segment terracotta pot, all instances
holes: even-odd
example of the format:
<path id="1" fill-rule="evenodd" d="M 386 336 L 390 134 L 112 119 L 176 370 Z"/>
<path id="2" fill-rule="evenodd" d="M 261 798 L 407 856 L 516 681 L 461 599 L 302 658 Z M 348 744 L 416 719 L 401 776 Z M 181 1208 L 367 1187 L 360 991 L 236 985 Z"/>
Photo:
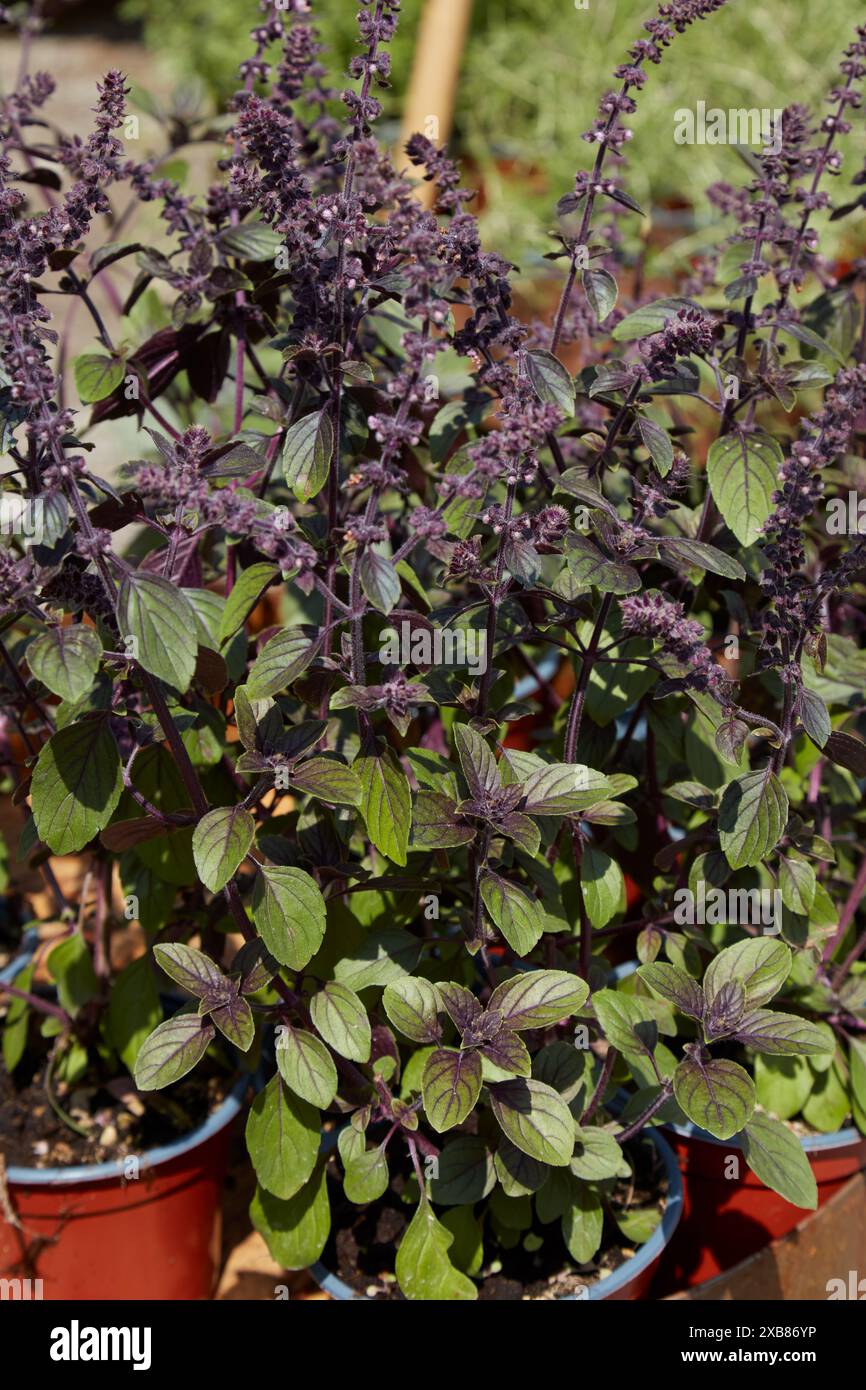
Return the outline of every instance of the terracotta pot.
<path id="1" fill-rule="evenodd" d="M 676 1155 L 683 1177 L 683 1221 L 663 1255 L 652 1292 L 659 1297 L 685 1287 L 692 1287 L 732 1268 L 774 1240 L 787 1234 L 804 1219 L 805 1212 L 762 1184 L 744 1161 L 738 1141 L 721 1141 L 693 1124 L 661 1126 Z M 855 1174 L 866 1168 L 866 1138 L 855 1128 L 800 1138 L 816 1177 L 819 1209 Z M 619 981 L 635 971 L 638 963 L 633 960 L 613 970 L 612 978 Z M 738 1160 L 738 1176 L 732 1177 L 726 1173 L 732 1156 Z"/>
<path id="2" fill-rule="evenodd" d="M 676 1158 L 670 1147 L 656 1130 L 649 1130 L 646 1135 L 655 1145 L 663 1162 L 669 1185 L 668 1197 L 661 1221 L 651 1237 L 637 1252 L 614 1272 L 587 1288 L 584 1294 L 567 1296 L 557 1301 L 631 1301 L 646 1297 L 666 1247 L 674 1236 L 682 1211 L 682 1182 Z M 320 1261 L 309 1270 L 322 1289 L 338 1301 L 375 1301 L 358 1294 Z M 333 1147 L 337 1138 L 327 1135 L 328 1147 Z"/>
<path id="3" fill-rule="evenodd" d="M 659 1294 L 694 1286 L 732 1268 L 776 1239 L 788 1234 L 804 1217 L 804 1211 L 764 1186 L 744 1161 L 737 1140 L 720 1141 L 692 1124 L 682 1126 L 665 1125 L 663 1129 L 679 1161 L 684 1180 L 684 1218 L 661 1263 L 655 1289 Z M 803 1137 L 801 1141 L 816 1177 L 819 1209 L 856 1173 L 866 1167 L 866 1138 L 852 1127 L 832 1133 Z M 728 1177 L 731 1156 L 737 1160 L 739 1177 Z"/>
<path id="4" fill-rule="evenodd" d="M 42 1279 L 41 1297 L 47 1300 L 197 1300 L 211 1297 L 220 1265 L 221 1191 L 225 1173 L 231 1125 L 240 1110 L 250 1080 L 244 1076 L 207 1120 L 188 1135 L 137 1156 L 137 1177 L 129 1159 L 94 1165 L 42 1169 L 11 1166 L 6 1171 L 9 1200 L 22 1226 L 18 1230 L 4 1218 L 0 1224 L 0 1278 Z M 0 976 L 8 980 L 23 967 L 27 955 L 18 957 Z"/>

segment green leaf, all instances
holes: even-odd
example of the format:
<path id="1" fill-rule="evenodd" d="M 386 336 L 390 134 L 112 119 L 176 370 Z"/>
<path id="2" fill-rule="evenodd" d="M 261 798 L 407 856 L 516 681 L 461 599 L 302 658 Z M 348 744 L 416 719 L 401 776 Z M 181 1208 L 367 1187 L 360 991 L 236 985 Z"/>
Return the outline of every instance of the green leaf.
<path id="1" fill-rule="evenodd" d="M 282 462 L 283 474 L 289 487 L 299 501 L 306 502 L 318 494 L 327 480 L 334 451 L 333 428 L 328 410 L 325 408 L 296 421 L 286 432 L 282 452 Z"/>
<path id="2" fill-rule="evenodd" d="M 82 719 L 55 733 L 41 749 L 31 782 L 32 810 L 39 837 L 56 854 L 63 855 L 81 850 L 109 822 L 123 790 L 120 757 L 116 743 L 104 716 Z"/>
<path id="3" fill-rule="evenodd" d="M 431 1181 L 431 1196 L 433 1201 L 442 1205 L 474 1204 L 489 1195 L 495 1185 L 496 1178 L 493 1155 L 484 1140 L 476 1136 L 460 1134 L 447 1142 L 440 1153 L 437 1176 Z"/>
<path id="4" fill-rule="evenodd" d="M 80 931 L 76 931 L 53 948 L 48 958 L 48 972 L 56 983 L 59 1002 L 66 1012 L 74 1018 L 82 1007 L 95 998 L 99 992 L 99 984 L 89 949 Z"/>
<path id="5" fill-rule="evenodd" d="M 797 1115 L 808 1098 L 813 1084 L 813 1074 L 807 1059 L 795 1056 L 777 1056 L 758 1054 L 754 1057 L 753 1067 L 758 1104 L 782 1120 L 789 1119 Z"/>
<path id="6" fill-rule="evenodd" d="M 734 1035 L 737 1039 L 758 1052 L 779 1055 L 797 1055 L 801 1056 L 831 1054 L 835 1051 L 834 1035 L 827 1025 L 817 1025 L 799 1016 L 768 1009 L 757 1009 L 743 1016 L 738 1023 Z"/>
<path id="7" fill-rule="evenodd" d="M 407 977 L 385 987 L 382 1003 L 390 1022 L 405 1036 L 418 1043 L 436 1043 L 441 1036 L 442 1029 L 438 1016 L 441 1002 L 434 985 L 422 977 Z"/>
<path id="8" fill-rule="evenodd" d="M 589 994 L 588 984 L 578 976 L 559 970 L 532 970 L 518 975 L 498 985 L 489 999 L 488 1010 L 499 1012 L 506 1027 L 515 1030 L 552 1027 L 564 1018 L 575 1014 L 581 1009 Z"/>
<path id="9" fill-rule="evenodd" d="M 222 249 L 228 253 L 240 259 L 259 262 L 275 260 L 278 253 L 285 245 L 285 240 L 267 224 L 257 221 L 253 221 L 225 228 L 219 233 L 219 242 Z"/>
<path id="10" fill-rule="evenodd" d="M 431 1125 L 441 1133 L 463 1122 L 473 1110 L 479 1097 L 482 1080 L 482 1066 L 480 1054 L 475 1051 L 460 1051 L 450 1048 L 437 1048 L 426 1061 L 422 1081 L 422 1093 L 425 1112 Z"/>
<path id="11" fill-rule="evenodd" d="M 454 1243 L 449 1252 L 451 1263 L 468 1276 L 478 1276 L 484 1262 L 483 1230 L 482 1223 L 468 1206 L 452 1208 L 443 1215 L 442 1224 L 454 1238 Z"/>
<path id="12" fill-rule="evenodd" d="M 622 1166 L 623 1160 L 622 1149 L 613 1135 L 597 1127 L 584 1127 L 576 1126 L 575 1148 L 570 1165 L 571 1171 L 576 1177 L 588 1181 L 597 1181 L 616 1176 Z"/>
<path id="13" fill-rule="evenodd" d="M 472 796 L 477 797 L 500 787 L 500 776 L 495 756 L 487 743 L 476 730 L 467 725 L 461 724 L 453 726 L 453 740 L 457 750 L 462 770 Z"/>
<path id="14" fill-rule="evenodd" d="M 570 1255 L 579 1264 L 586 1264 L 594 1258 L 601 1244 L 603 1227 L 603 1209 L 600 1197 L 594 1189 L 581 1182 L 572 1181 L 566 1206 L 561 1219 L 561 1226 L 563 1239 Z"/>
<path id="15" fill-rule="evenodd" d="M 361 586 L 365 595 L 374 608 L 385 615 L 389 614 L 399 601 L 402 593 L 399 575 L 392 561 L 376 549 L 368 546 L 363 551 L 358 561 L 358 567 Z"/>
<path id="16" fill-rule="evenodd" d="M 480 887 L 481 897 L 491 918 L 507 942 L 519 956 L 527 956 L 541 938 L 544 931 L 545 915 L 541 903 L 523 886 L 511 882 L 490 870 L 485 870 L 482 875 Z"/>
<path id="17" fill-rule="evenodd" d="M 326 911 L 324 899 L 314 879 L 302 869 L 284 866 L 258 865 L 252 899 L 252 916 L 257 930 L 267 948 L 277 961 L 295 970 L 303 969 L 320 948 L 325 933 Z"/>
<path id="18" fill-rule="evenodd" d="M 28 645 L 26 653 L 28 663 L 33 674 L 54 694 L 73 703 L 83 698 L 91 689 L 102 655 L 102 645 L 95 630 L 79 623 L 64 627 L 55 627 L 36 638 Z"/>
<path id="19" fill-rule="evenodd" d="M 341 1131 L 339 1142 L 340 1153 L 344 1168 L 344 1190 L 349 1201 L 360 1204 L 376 1201 L 388 1188 L 390 1176 L 384 1144 L 367 1149 L 365 1137 L 349 1125 Z"/>
<path id="20" fill-rule="evenodd" d="M 821 749 L 825 746 L 832 731 L 829 713 L 823 698 L 804 687 L 800 693 L 800 700 L 798 710 L 800 719 L 809 738 Z"/>
<path id="21" fill-rule="evenodd" d="M 103 400 L 114 392 L 124 379 L 125 369 L 123 361 L 103 354 L 83 354 L 75 359 L 73 366 L 75 381 L 80 401 L 85 405 Z"/>
<path id="22" fill-rule="evenodd" d="M 215 1035 L 215 1029 L 208 1019 L 191 1012 L 181 1012 L 158 1026 L 141 1044 L 136 1060 L 134 1072 L 135 1086 L 142 1091 L 157 1090 L 176 1082 L 189 1072 L 203 1056 Z"/>
<path id="23" fill-rule="evenodd" d="M 611 784 L 603 774 L 582 764 L 567 764 L 563 763 L 544 766 L 531 773 L 526 780 L 523 789 L 525 801 L 522 809 L 528 814 L 547 816 L 569 815 L 588 808 L 611 793 Z"/>
<path id="24" fill-rule="evenodd" d="M 292 1197 L 286 1200 L 278 1198 L 259 1185 L 250 1206 L 250 1217 L 254 1227 L 264 1239 L 271 1255 L 278 1265 L 287 1270 L 301 1270 L 316 1262 L 321 1256 L 330 1233 L 331 1219 L 325 1164 L 319 1163 L 309 1181 Z"/>
<path id="25" fill-rule="evenodd" d="M 614 308 L 618 295 L 617 282 L 610 273 L 602 269 L 585 269 L 582 273 L 582 284 L 591 307 L 598 322 L 602 322 Z"/>
<path id="26" fill-rule="evenodd" d="M 642 1057 L 655 1048 L 658 1035 L 658 1028 L 651 1003 L 645 999 L 606 989 L 593 992 L 592 1001 L 598 1021 L 609 1044 L 628 1057 Z"/>
<path id="27" fill-rule="evenodd" d="M 569 372 L 552 353 L 542 350 L 526 351 L 525 360 L 527 377 L 536 394 L 542 402 L 558 406 L 568 418 L 573 416 L 575 407 L 575 384 Z"/>
<path id="28" fill-rule="evenodd" d="M 558 1093 L 542 1083 L 532 1079 L 519 1079 L 493 1084 L 489 1088 L 493 1112 L 501 1128 L 514 1145 L 529 1156 L 555 1167 L 568 1165 L 571 1160 L 574 1143 L 575 1125 L 569 1109 Z"/>
<path id="29" fill-rule="evenodd" d="M 360 807 L 370 839 L 379 851 L 396 864 L 402 866 L 406 864 L 411 822 L 412 803 L 409 784 L 396 753 L 386 745 L 381 752 L 364 751 L 354 760 L 353 770 L 359 777 L 362 789 Z"/>
<path id="30" fill-rule="evenodd" d="M 322 1109 L 328 1109 L 337 1093 L 338 1079 L 335 1065 L 325 1045 L 311 1033 L 282 1024 L 278 1031 L 275 1051 L 278 1070 L 287 1086 L 304 1100 Z"/>
<path id="31" fill-rule="evenodd" d="M 638 967 L 637 974 L 653 990 L 687 1016 L 697 1019 L 702 1017 L 704 1009 L 704 996 L 700 985 L 684 971 L 673 965 L 661 962 L 652 962 Z"/>
<path id="32" fill-rule="evenodd" d="M 286 690 L 308 668 L 316 653 L 319 644 L 310 640 L 300 628 L 288 628 L 278 633 L 267 642 L 254 661 L 246 680 L 246 694 L 251 700 L 268 698 Z"/>
<path id="33" fill-rule="evenodd" d="M 437 1220 L 427 1197 L 423 1195 L 414 1216 L 400 1243 L 397 1253 L 395 1270 L 401 1291 L 409 1300 L 462 1301 L 477 1299 L 477 1289 L 470 1279 L 453 1267 L 448 1257 L 448 1252 L 454 1241 L 454 1236 Z"/>
<path id="34" fill-rule="evenodd" d="M 769 767 L 735 779 L 726 786 L 719 810 L 719 835 L 721 847 L 731 868 L 736 869 L 759 865 L 775 846 L 782 834 L 788 818 L 788 798 L 783 786 Z"/>
<path id="35" fill-rule="evenodd" d="M 713 498 L 727 525 L 742 544 L 751 545 L 758 537 L 773 508 L 772 497 L 778 483 L 778 472 L 784 460 L 781 446 L 772 437 L 761 432 L 750 434 L 734 431 L 715 440 L 710 448 L 707 461 L 707 476 Z"/>
<path id="36" fill-rule="evenodd" d="M 667 476 L 673 464 L 673 443 L 667 431 L 649 418 L 641 416 L 638 420 L 638 428 L 641 440 L 644 446 L 648 451 L 658 473 L 663 477 Z"/>
<path id="37" fill-rule="evenodd" d="M 783 942 L 763 937 L 745 939 L 719 952 L 709 964 L 705 973 L 703 988 L 709 1005 L 725 985 L 732 980 L 739 980 L 744 988 L 746 1006 L 753 1010 L 771 1000 L 786 981 L 791 968 L 791 952 Z"/>
<path id="38" fill-rule="evenodd" d="M 180 589 L 163 577 L 138 570 L 127 573 L 121 583 L 118 601 L 118 622 L 122 644 L 126 644 L 131 656 L 148 672 L 175 688 L 182 694 L 189 688 L 195 670 L 198 648 L 195 613 Z"/>
<path id="39" fill-rule="evenodd" d="M 566 555 L 567 569 L 559 576 L 558 585 L 566 586 L 570 580 L 575 594 L 581 590 L 592 587 L 604 593 L 624 595 L 636 592 L 641 586 L 640 575 L 632 565 L 613 561 L 604 556 L 601 551 L 589 538 L 576 532 L 568 535 Z M 563 587 L 562 591 L 565 597 L 572 597 Z"/>
<path id="40" fill-rule="evenodd" d="M 310 758 L 292 768 L 288 776 L 289 785 L 293 788 L 331 804 L 340 805 L 360 806 L 363 798 L 362 785 L 356 772 L 334 758 L 321 756 Z"/>
<path id="41" fill-rule="evenodd" d="M 593 926 L 601 929 L 615 916 L 625 910 L 626 896 L 624 876 L 617 861 L 593 845 L 585 845 L 580 866 L 580 879 L 586 911 Z"/>
<path id="42" fill-rule="evenodd" d="M 343 956 L 335 965 L 334 972 L 338 982 L 347 984 L 355 991 L 374 986 L 386 986 L 412 972 L 417 964 L 422 944 L 418 939 L 402 929 L 388 927 L 369 931 L 360 946 L 350 953 Z"/>
<path id="43" fill-rule="evenodd" d="M 328 1044 L 343 1057 L 362 1063 L 369 1061 L 371 1051 L 371 1025 L 365 1008 L 357 994 L 351 989 L 337 981 L 330 981 L 310 999 L 310 1011 L 312 1020 L 317 1030 Z"/>
<path id="44" fill-rule="evenodd" d="M 712 545 L 685 537 L 675 538 L 657 538 L 663 559 L 667 553 L 685 565 L 697 567 L 725 577 L 742 581 L 746 579 L 746 572 L 739 562 L 725 552 Z"/>
<path id="45" fill-rule="evenodd" d="M 817 879 L 814 868 L 805 860 L 784 855 L 779 857 L 779 885 L 783 903 L 792 913 L 807 916 L 814 900 Z"/>
<path id="46" fill-rule="evenodd" d="M 645 305 L 628 315 L 617 324 L 611 335 L 615 341 L 632 341 L 662 331 L 668 319 L 676 315 L 680 309 L 700 307 L 690 300 L 681 298 L 663 298 Z"/>
<path id="47" fill-rule="evenodd" d="M 767 1115 L 754 1114 L 741 1135 L 741 1144 L 747 1164 L 762 1182 L 794 1205 L 807 1210 L 816 1210 L 818 1203 L 816 1180 L 805 1151 L 797 1136 L 782 1122 Z"/>
<path id="48" fill-rule="evenodd" d="M 3 1061 L 8 1073 L 13 1073 L 26 1051 L 29 1027 L 30 1007 L 26 999 L 15 996 L 9 996 L 3 1027 L 2 1050 Z M 15 975 L 11 982 L 15 988 L 27 993 L 31 992 L 35 965 L 32 961 Z"/>
<path id="49" fill-rule="evenodd" d="M 206 814 L 195 827 L 192 842 L 196 868 L 202 882 L 213 892 L 219 892 L 232 877 L 250 849 L 255 835 L 256 823 L 251 813 L 239 806 L 218 808 Z"/>
<path id="50" fill-rule="evenodd" d="M 320 1118 L 318 1112 L 305 1101 L 291 1092 L 276 1073 L 254 1100 L 246 1123 L 246 1139 L 248 1151 L 260 1183 L 269 1192 L 282 1199 L 291 1198 L 305 1186 L 316 1165 L 320 1140 Z"/>
<path id="51" fill-rule="evenodd" d="M 689 1119 L 719 1139 L 728 1139 L 743 1129 L 753 1113 L 755 1102 L 755 1087 L 747 1072 L 735 1062 L 724 1059 L 707 1059 L 691 1054 L 679 1063 L 674 1074 L 674 1093 L 676 1100 Z"/>
<path id="52" fill-rule="evenodd" d="M 459 820 L 456 804 L 451 798 L 436 792 L 421 790 L 416 795 L 414 804 L 412 846 L 417 849 L 453 848 L 471 842 L 475 837 L 475 831 L 472 826 Z"/>
<path id="53" fill-rule="evenodd" d="M 222 647 L 242 627 L 262 596 L 279 572 L 272 564 L 256 563 L 243 571 L 237 578 L 225 603 L 219 625 L 219 640 Z"/>
<path id="54" fill-rule="evenodd" d="M 529 1195 L 539 1190 L 553 1170 L 547 1165 L 521 1151 L 503 1134 L 497 1147 L 494 1157 L 495 1172 L 507 1197 L 514 1198 Z"/>
<path id="55" fill-rule="evenodd" d="M 202 951 L 192 948 L 181 942 L 167 942 L 154 945 L 154 956 L 159 967 L 188 993 L 199 999 L 209 996 L 216 998 L 227 994 L 231 983 L 216 963 Z"/>

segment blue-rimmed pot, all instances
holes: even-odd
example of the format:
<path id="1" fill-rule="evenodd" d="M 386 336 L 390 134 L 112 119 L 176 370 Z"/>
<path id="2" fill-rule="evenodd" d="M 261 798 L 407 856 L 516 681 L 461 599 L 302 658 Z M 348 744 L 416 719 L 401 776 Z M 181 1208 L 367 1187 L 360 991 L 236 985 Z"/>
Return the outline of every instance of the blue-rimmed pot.
<path id="1" fill-rule="evenodd" d="M 729 1269 L 791 1231 L 808 1213 L 765 1186 L 746 1164 L 738 1140 L 719 1140 L 693 1123 L 661 1126 L 676 1156 L 683 1176 L 683 1222 L 666 1250 L 660 1266 L 656 1289 L 660 1294 L 699 1284 Z M 866 1138 L 853 1126 L 829 1133 L 799 1136 L 816 1179 L 819 1209 L 856 1173 L 866 1168 Z M 616 968 L 613 975 L 617 982 L 635 971 L 638 962 L 632 961 Z"/>
<path id="2" fill-rule="evenodd" d="M 615 1301 L 636 1300 L 646 1297 L 665 1249 L 673 1238 L 682 1214 L 683 1196 L 682 1180 L 676 1158 L 670 1147 L 656 1130 L 646 1130 L 643 1136 L 653 1143 L 662 1162 L 668 1186 L 664 1210 L 660 1221 L 650 1238 L 615 1271 L 594 1283 L 585 1286 L 583 1293 L 564 1296 L 560 1301 Z M 337 1301 L 376 1301 L 359 1294 L 322 1263 L 317 1261 L 310 1271 L 322 1289 Z"/>
<path id="3" fill-rule="evenodd" d="M 250 1079 L 243 1076 L 200 1126 L 170 1143 L 102 1164 L 39 1168 L 12 1166 L 6 1168 L 6 1190 L 17 1225 L 0 1217 L 0 1279 L 30 1278 L 40 1297 L 49 1300 L 193 1300 L 211 1297 L 219 1268 L 221 1229 L 221 1202 L 232 1124 L 242 1107 Z M 30 944 L 0 975 L 7 982 L 25 966 L 34 944 Z"/>
<path id="4" fill-rule="evenodd" d="M 658 1291 L 662 1293 L 699 1284 L 733 1267 L 774 1240 L 786 1235 L 809 1214 L 762 1184 L 747 1165 L 737 1139 L 721 1141 L 692 1123 L 662 1126 L 683 1173 L 684 1205 L 682 1226 L 666 1252 L 659 1272 Z M 806 1135 L 799 1137 L 816 1179 L 819 1209 L 854 1175 L 866 1167 L 866 1138 L 853 1126 L 831 1133 Z"/>

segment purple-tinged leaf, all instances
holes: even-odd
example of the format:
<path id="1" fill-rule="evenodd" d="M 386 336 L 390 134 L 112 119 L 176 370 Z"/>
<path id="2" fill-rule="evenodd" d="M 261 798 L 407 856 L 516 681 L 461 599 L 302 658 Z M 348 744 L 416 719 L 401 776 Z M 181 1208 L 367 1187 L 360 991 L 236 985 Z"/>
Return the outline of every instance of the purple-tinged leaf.
<path id="1" fill-rule="evenodd" d="M 479 1050 L 482 1056 L 503 1072 L 522 1077 L 530 1077 L 532 1070 L 530 1054 L 519 1034 L 509 1027 L 502 1026 L 497 1032 L 480 1046 Z"/>
<path id="2" fill-rule="evenodd" d="M 438 1048 L 427 1060 L 422 1079 L 422 1091 L 424 1110 L 431 1125 L 440 1133 L 462 1123 L 473 1110 L 480 1094 L 482 1075 L 481 1059 L 476 1051 L 469 1052 L 448 1048 Z"/>
<path id="3" fill-rule="evenodd" d="M 437 1043 L 441 1037 L 442 1029 L 438 1014 L 441 1004 L 436 986 L 424 978 L 408 976 L 385 987 L 381 1002 L 391 1023 L 405 1036 L 418 1043 Z"/>
<path id="4" fill-rule="evenodd" d="M 725 1059 L 711 1059 L 705 1056 L 700 1048 L 687 1043 L 687 1055 L 674 1071 L 674 1093 L 676 1100 L 689 1119 L 719 1139 L 729 1139 L 744 1128 L 753 1113 L 755 1102 L 755 1087 L 747 1072 L 735 1062 Z"/>
<path id="5" fill-rule="evenodd" d="M 486 741 L 470 726 L 461 724 L 454 727 L 453 738 L 459 757 L 464 776 L 473 799 L 483 799 L 486 794 L 498 790 L 500 786 L 500 777 L 495 756 Z"/>
<path id="6" fill-rule="evenodd" d="M 215 1029 L 208 1019 L 199 1017 L 195 1012 L 181 1012 L 158 1026 L 142 1044 L 135 1063 L 134 1078 L 136 1086 L 141 1092 L 160 1089 L 179 1080 L 194 1067 L 204 1054 L 215 1035 Z"/>
<path id="7" fill-rule="evenodd" d="M 673 1004 L 680 1012 L 694 1019 L 701 1019 L 704 1011 L 704 996 L 700 985 L 690 976 L 678 967 L 667 963 L 654 962 L 639 966 L 637 973 L 652 990 Z"/>
<path id="8" fill-rule="evenodd" d="M 767 1009 L 755 1009 L 740 1019 L 732 1037 L 759 1052 L 778 1055 L 815 1056 L 825 1054 L 833 1055 L 835 1049 L 835 1041 L 828 1025 L 818 1025 L 798 1016 Z"/>
<path id="9" fill-rule="evenodd" d="M 255 1038 L 255 1025 L 253 1015 L 249 1005 L 236 991 L 222 1004 L 209 1010 L 210 1019 L 230 1042 L 242 1052 L 248 1052 Z"/>
<path id="10" fill-rule="evenodd" d="M 523 973 L 506 981 L 495 989 L 488 1003 L 488 1011 L 499 1011 L 506 1027 L 513 1030 L 549 1027 L 566 1017 L 577 1013 L 586 1001 L 589 993 L 587 984 L 579 977 L 564 971 L 542 970 Z"/>
<path id="11" fill-rule="evenodd" d="M 450 981 L 437 982 L 437 992 L 454 1024 L 462 1035 L 483 1014 L 483 1008 L 477 998 L 467 989 L 460 985 Z"/>
<path id="12" fill-rule="evenodd" d="M 201 999 L 212 993 L 217 994 L 230 984 L 218 965 L 201 951 L 179 942 L 158 944 L 154 946 L 154 956 L 161 969 L 187 992 Z"/>
<path id="13" fill-rule="evenodd" d="M 413 814 L 412 847 L 418 849 L 454 848 L 472 841 L 475 837 L 474 827 L 459 818 L 456 804 L 448 797 L 436 792 L 421 790 L 416 794 Z"/>
<path id="14" fill-rule="evenodd" d="M 745 990 L 741 981 L 735 978 L 724 982 L 707 1005 L 703 1023 L 705 1039 L 709 1042 L 730 1035 L 741 1021 L 745 1010 Z"/>
<path id="15" fill-rule="evenodd" d="M 559 1094 L 542 1083 L 531 1079 L 519 1079 L 490 1085 L 489 1090 L 494 1115 L 505 1134 L 517 1148 L 531 1157 L 555 1167 L 564 1167 L 570 1163 L 574 1146 L 575 1126 L 571 1113 Z"/>

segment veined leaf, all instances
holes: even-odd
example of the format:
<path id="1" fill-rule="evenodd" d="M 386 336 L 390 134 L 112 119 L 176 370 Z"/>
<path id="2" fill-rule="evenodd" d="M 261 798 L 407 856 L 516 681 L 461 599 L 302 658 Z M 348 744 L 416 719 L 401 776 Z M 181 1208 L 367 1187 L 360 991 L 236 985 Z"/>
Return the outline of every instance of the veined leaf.
<path id="1" fill-rule="evenodd" d="M 718 438 L 710 447 L 707 462 L 707 476 L 713 498 L 727 525 L 742 544 L 751 545 L 758 537 L 772 510 L 772 497 L 778 483 L 778 472 L 785 458 L 777 441 L 763 432 L 746 434 L 738 430 Z"/>
<path id="2" fill-rule="evenodd" d="M 256 827 L 253 815 L 239 806 L 218 808 L 208 813 L 198 822 L 193 833 L 192 844 L 197 872 L 203 883 L 213 892 L 219 892 L 233 876 L 252 845 Z"/>
<path id="3" fill-rule="evenodd" d="M 53 694 L 74 703 L 85 696 L 91 688 L 102 656 L 102 645 L 95 630 L 82 624 L 53 627 L 28 644 L 26 655 L 31 671 Z"/>
<path id="4" fill-rule="evenodd" d="M 189 687 L 195 670 L 198 646 L 195 613 L 181 590 L 162 576 L 139 570 L 127 573 L 121 583 L 118 600 L 118 621 L 122 643 L 131 638 L 130 653 L 146 671 L 169 684 L 183 694 Z"/>
<path id="5" fill-rule="evenodd" d="M 120 799 L 123 786 L 119 751 L 106 719 L 98 716 L 83 719 L 56 732 L 41 749 L 33 774 L 31 786 L 33 816 L 40 839 L 56 854 L 70 854 L 82 849 L 109 821 Z"/>
<path id="6" fill-rule="evenodd" d="M 282 964 L 296 970 L 303 969 L 317 952 L 325 935 L 326 911 L 324 899 L 314 879 L 302 869 L 287 866 L 259 865 L 252 896 L 252 916 L 258 932 L 272 956 Z"/>

